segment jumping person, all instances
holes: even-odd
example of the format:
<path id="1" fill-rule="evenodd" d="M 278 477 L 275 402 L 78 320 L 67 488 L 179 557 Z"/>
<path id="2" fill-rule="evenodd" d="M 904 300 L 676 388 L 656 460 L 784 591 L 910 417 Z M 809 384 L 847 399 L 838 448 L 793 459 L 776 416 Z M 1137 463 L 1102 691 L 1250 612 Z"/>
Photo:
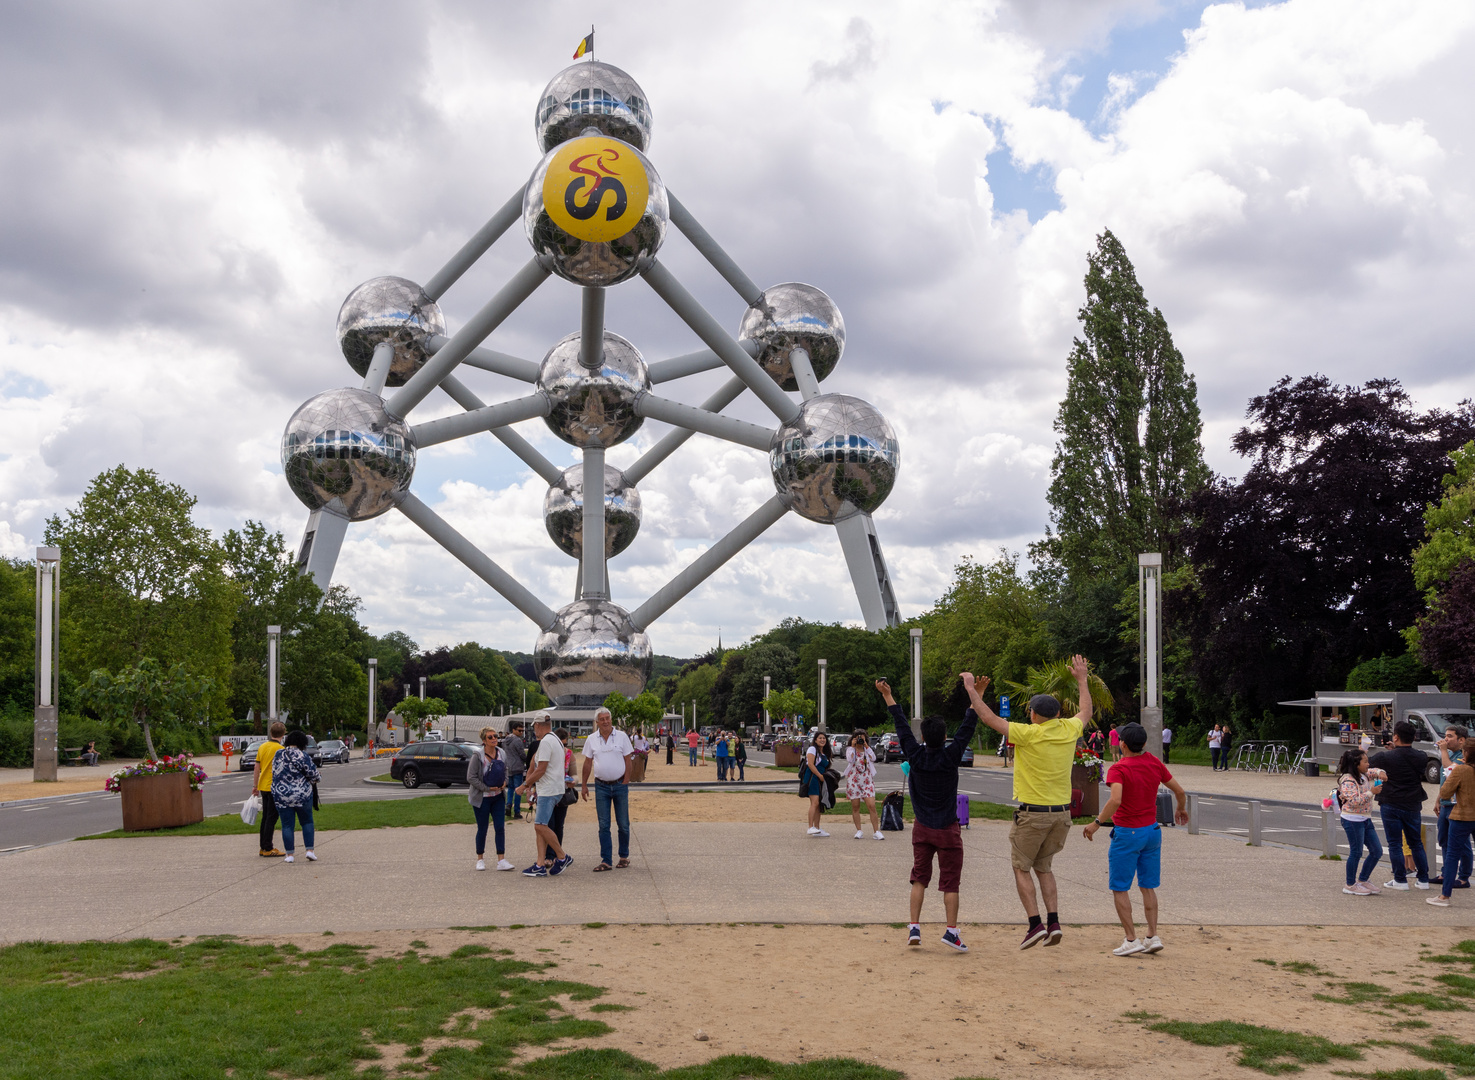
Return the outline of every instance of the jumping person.
<path id="1" fill-rule="evenodd" d="M 921 721 L 922 743 L 918 743 L 902 708 L 895 701 L 886 679 L 875 683 L 893 720 L 905 760 L 902 767 L 907 777 L 914 815 L 912 838 L 914 860 L 911 875 L 909 945 L 921 945 L 920 914 L 935 854 L 947 923 L 941 942 L 958 952 L 968 952 L 957 926 L 963 848 L 957 812 L 957 785 L 962 756 L 975 732 L 979 714 L 969 708 L 952 740 L 947 740 L 945 719 L 934 715 Z M 973 688 L 973 676 L 964 675 L 965 687 Z"/>
<path id="2" fill-rule="evenodd" d="M 1121 957 L 1161 951 L 1164 946 L 1157 934 L 1158 906 L 1156 891 L 1160 884 L 1162 833 L 1155 816 L 1158 786 L 1165 783 L 1176 797 L 1175 820 L 1179 826 L 1188 824 L 1187 794 L 1162 762 L 1146 751 L 1147 733 L 1139 723 L 1128 723 L 1121 728 L 1121 742 L 1125 751 L 1124 759 L 1111 765 L 1106 778 L 1112 792 L 1108 803 L 1095 820 L 1086 826 L 1083 833 L 1089 842 L 1104 823 L 1113 828 L 1109 852 L 1109 889 L 1113 895 L 1115 908 L 1126 936 L 1113 954 Z M 1137 938 L 1133 922 L 1130 890 L 1134 877 L 1141 892 L 1147 931 L 1146 938 Z"/>
<path id="3" fill-rule="evenodd" d="M 1057 945 L 1063 936 L 1058 914 L 1057 886 L 1052 870 L 1052 857 L 1063 848 L 1070 829 L 1071 770 L 1076 746 L 1092 713 L 1087 660 L 1077 654 L 1069 664 L 1078 684 L 1078 716 L 1061 719 L 1059 702 L 1053 695 L 1035 694 L 1029 701 L 1030 723 L 1009 722 L 997 716 L 983 701 L 971 673 L 961 675 L 974 710 L 988 726 L 1006 736 L 1016 746 L 1012 796 L 1018 804 L 1010 832 L 1011 860 L 1018 894 L 1030 923 L 1020 948 L 1025 950 L 1037 944 Z M 1046 921 L 1040 919 L 1033 872 L 1046 908 Z"/>
<path id="4" fill-rule="evenodd" d="M 551 718 L 545 713 L 534 719 L 533 730 L 537 745 L 533 761 L 519 791 L 525 794 L 536 791 L 537 797 L 534 830 L 534 837 L 537 856 L 535 862 L 523 871 L 524 876 L 543 877 L 562 873 L 574 860 L 564 852 L 551 826 L 553 815 L 565 792 L 564 748 L 560 740 L 551 733 Z M 550 865 L 546 856 L 550 849 L 555 857 Z"/>

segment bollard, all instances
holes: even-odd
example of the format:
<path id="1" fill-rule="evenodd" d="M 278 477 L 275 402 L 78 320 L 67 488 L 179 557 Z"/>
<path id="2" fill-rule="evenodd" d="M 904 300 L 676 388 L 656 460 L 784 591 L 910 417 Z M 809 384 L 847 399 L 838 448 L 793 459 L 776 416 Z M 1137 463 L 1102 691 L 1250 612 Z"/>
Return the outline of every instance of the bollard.
<path id="1" fill-rule="evenodd" d="M 1188 793 L 1188 813 L 1189 817 L 1188 828 L 1189 835 L 1199 835 L 1199 796 L 1195 793 Z"/>
<path id="2" fill-rule="evenodd" d="M 1251 799 L 1248 803 L 1249 811 L 1249 846 L 1262 846 L 1261 829 L 1261 802 Z"/>
<path id="3" fill-rule="evenodd" d="M 1324 857 L 1331 858 L 1337 856 L 1338 852 L 1334 829 L 1334 813 L 1328 809 L 1323 809 L 1321 815 L 1323 850 Z"/>

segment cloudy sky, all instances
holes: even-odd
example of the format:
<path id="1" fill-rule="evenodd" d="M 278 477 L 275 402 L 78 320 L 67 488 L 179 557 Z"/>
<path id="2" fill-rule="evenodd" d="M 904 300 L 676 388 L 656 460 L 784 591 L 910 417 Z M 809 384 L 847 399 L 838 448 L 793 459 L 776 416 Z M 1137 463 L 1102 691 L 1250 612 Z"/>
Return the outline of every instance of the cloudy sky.
<path id="1" fill-rule="evenodd" d="M 1475 396 L 1475 194 L 1471 102 L 1475 7 L 1467 2 L 1360 0 L 1208 5 L 1161 0 L 1063 0 L 625 5 L 485 3 L 181 3 L 9 5 L 0 51 L 0 554 L 29 555 L 49 515 L 73 504 L 96 472 L 119 463 L 152 468 L 198 495 L 200 519 L 218 532 L 255 517 L 299 541 L 306 514 L 282 482 L 277 441 L 292 409 L 319 390 L 355 382 L 333 337 L 337 307 L 354 284 L 387 272 L 424 282 L 534 169 L 533 104 L 594 20 L 600 56 L 639 79 L 656 114 L 651 156 L 663 179 L 760 285 L 802 279 L 826 289 L 846 315 L 847 352 L 824 388 L 872 399 L 897 427 L 904 457 L 899 488 L 875 517 L 905 614 L 926 608 L 946 586 L 958 556 L 1021 548 L 1044 530 L 1052 433 L 1088 250 L 1103 227 L 1118 233 L 1197 378 L 1210 465 L 1238 473 L 1228 442 L 1249 397 L 1282 376 L 1322 372 L 1345 383 L 1396 375 L 1426 407 Z M 466 640 L 528 650 L 535 628 L 397 514 L 351 528 L 335 577 L 364 597 L 366 623 L 435 644 Z M 859 620 L 833 531 L 789 517 L 652 628 L 656 650 L 681 656 L 743 638 L 785 616 Z M 611 565 L 614 599 L 631 609 L 773 492 L 763 455 L 698 436 L 642 485 L 646 518 L 636 545 Z M 423 451 L 413 490 L 555 607 L 572 597 L 574 565 L 549 542 L 540 520 L 544 485 L 488 435 Z M 638 280 L 612 290 L 607 323 L 655 361 L 700 345 Z M 578 323 L 577 289 L 552 280 L 487 343 L 535 360 Z M 442 299 L 449 324 L 457 328 L 530 254 L 514 231 Z M 673 231 L 660 256 L 724 324 L 736 328 L 744 305 Z M 572 451 L 536 420 L 518 428 L 556 462 L 573 463 Z M 526 392 L 499 376 L 465 373 L 487 401 Z M 610 460 L 628 464 L 666 429 L 651 422 Z M 699 402 L 723 375 L 666 385 L 671 396 Z M 414 419 L 458 411 L 437 392 Z M 764 421 L 750 394 L 733 411 Z"/>

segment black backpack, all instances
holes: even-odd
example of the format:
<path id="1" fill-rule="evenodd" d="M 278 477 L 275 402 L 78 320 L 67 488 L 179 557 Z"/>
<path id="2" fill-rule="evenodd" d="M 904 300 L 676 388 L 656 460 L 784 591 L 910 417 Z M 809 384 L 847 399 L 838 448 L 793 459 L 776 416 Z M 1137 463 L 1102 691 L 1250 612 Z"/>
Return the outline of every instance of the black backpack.
<path id="1" fill-rule="evenodd" d="M 901 791 L 895 791 L 885 797 L 882 807 L 881 820 L 882 830 L 886 832 L 899 832 L 904 830 L 903 808 L 904 804 L 904 798 Z"/>

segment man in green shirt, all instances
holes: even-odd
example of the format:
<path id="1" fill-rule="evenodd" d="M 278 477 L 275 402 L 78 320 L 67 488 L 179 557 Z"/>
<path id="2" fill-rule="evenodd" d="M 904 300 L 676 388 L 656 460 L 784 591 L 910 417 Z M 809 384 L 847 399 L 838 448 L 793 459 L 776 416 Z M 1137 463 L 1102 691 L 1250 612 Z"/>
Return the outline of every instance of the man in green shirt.
<path id="1" fill-rule="evenodd" d="M 1010 832 L 1011 860 L 1018 894 L 1030 923 L 1020 948 L 1025 950 L 1037 944 L 1057 945 L 1063 936 L 1058 914 L 1057 888 L 1051 860 L 1063 847 L 1070 828 L 1071 772 L 1076 745 L 1092 712 L 1087 661 L 1078 654 L 1071 660 L 1071 671 L 1077 680 L 1079 708 L 1077 717 L 1060 718 L 1060 702 L 1050 694 L 1036 694 L 1029 702 L 1030 723 L 1009 722 L 997 716 L 983 701 L 972 673 L 963 673 L 962 680 L 975 712 L 988 726 L 1006 736 L 1015 748 L 1013 798 L 1018 804 Z M 1046 910 L 1045 921 L 1040 918 L 1035 879 Z"/>

